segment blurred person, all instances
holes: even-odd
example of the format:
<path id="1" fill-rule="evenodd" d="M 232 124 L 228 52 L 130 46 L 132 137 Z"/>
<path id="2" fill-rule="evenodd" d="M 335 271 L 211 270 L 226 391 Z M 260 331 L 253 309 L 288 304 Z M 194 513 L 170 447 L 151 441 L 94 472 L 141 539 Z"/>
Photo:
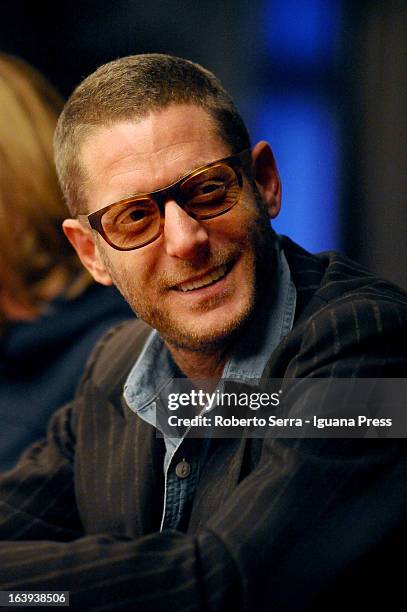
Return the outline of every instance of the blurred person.
<path id="1" fill-rule="evenodd" d="M 243 392 L 243 400 L 275 383 L 283 399 L 271 412 L 277 416 L 329 414 L 331 395 L 303 385 L 322 378 L 332 390 L 340 380 L 406 377 L 407 294 L 338 253 L 310 254 L 285 236 L 277 236 L 269 222 L 280 213 L 281 185 L 271 146 L 263 140 L 252 146 L 245 125 L 231 98 L 214 75 L 197 64 L 171 56 L 148 54 L 119 59 L 99 68 L 75 89 L 59 118 L 55 139 L 57 169 L 71 215 L 63 227 L 91 275 L 103 285 L 117 285 L 140 318 L 122 323 L 107 333 L 93 354 L 74 400 L 53 417 L 46 439 L 32 446 L 15 468 L 0 479 L 0 590 L 69 590 L 71 608 L 79 610 L 223 611 L 303 611 L 396 609 L 404 584 L 400 553 L 404 551 L 407 514 L 407 458 L 404 439 L 354 439 L 325 432 L 322 438 L 300 428 L 250 436 L 245 426 L 228 437 L 211 429 L 200 438 L 193 423 L 168 431 L 166 419 L 201 416 L 192 401 L 196 383 L 203 380 L 209 389 Z M 168 389 L 188 404 L 185 411 L 174 412 L 165 402 Z M 241 407 L 230 392 L 229 418 L 242 416 Z M 369 396 L 368 408 L 376 411 L 384 406 Z M 218 404 L 208 416 L 220 416 Z"/>
<path id="2" fill-rule="evenodd" d="M 28 444 L 44 435 L 48 420 L 54 410 L 71 398 L 88 355 L 99 336 L 110 325 L 132 314 L 116 290 L 95 284 L 83 267 L 61 230 L 61 224 L 66 214 L 54 167 L 52 146 L 53 132 L 64 102 L 53 88 L 40 74 L 21 59 L 1 54 L 0 59 L 0 421 L 0 471 L 11 467 Z"/>

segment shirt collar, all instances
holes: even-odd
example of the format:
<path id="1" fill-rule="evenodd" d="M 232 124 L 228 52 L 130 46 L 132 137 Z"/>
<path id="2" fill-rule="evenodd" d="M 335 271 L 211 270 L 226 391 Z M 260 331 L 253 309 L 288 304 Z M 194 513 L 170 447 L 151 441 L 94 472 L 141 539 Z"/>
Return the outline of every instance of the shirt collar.
<path id="1" fill-rule="evenodd" d="M 276 348 L 282 339 L 292 328 L 295 313 L 296 297 L 296 291 L 285 255 L 280 246 L 280 241 L 278 236 L 275 243 L 276 255 L 275 259 L 276 263 L 273 277 L 270 282 L 270 286 L 266 288 L 263 298 L 245 332 L 237 342 L 231 358 L 226 364 L 221 378 L 237 380 L 248 384 L 257 382 L 261 376 L 272 351 Z"/>

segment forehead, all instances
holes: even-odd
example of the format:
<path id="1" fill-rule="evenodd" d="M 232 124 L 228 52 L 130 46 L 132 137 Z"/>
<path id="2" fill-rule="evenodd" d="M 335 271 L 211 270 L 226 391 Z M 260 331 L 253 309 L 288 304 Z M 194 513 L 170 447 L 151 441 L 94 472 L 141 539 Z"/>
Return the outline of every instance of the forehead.
<path id="1" fill-rule="evenodd" d="M 88 207 L 92 211 L 134 194 L 151 191 L 165 187 L 193 169 L 230 154 L 230 148 L 219 137 L 207 112 L 198 107 L 189 105 L 175 105 L 150 114 L 143 120 L 118 122 L 108 127 L 100 127 L 86 140 L 81 150 L 81 161 L 86 177 L 86 187 Z"/>

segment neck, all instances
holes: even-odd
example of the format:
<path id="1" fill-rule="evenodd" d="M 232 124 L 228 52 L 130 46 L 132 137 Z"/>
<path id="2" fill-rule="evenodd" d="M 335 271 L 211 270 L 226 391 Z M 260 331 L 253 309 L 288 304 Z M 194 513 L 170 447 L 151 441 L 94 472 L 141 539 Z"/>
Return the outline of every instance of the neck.
<path id="1" fill-rule="evenodd" d="M 209 350 L 204 352 L 195 351 L 178 347 L 172 344 L 166 343 L 168 349 L 177 365 L 186 376 L 190 379 L 210 381 L 215 385 L 222 375 L 223 369 L 229 355 L 225 348 Z"/>

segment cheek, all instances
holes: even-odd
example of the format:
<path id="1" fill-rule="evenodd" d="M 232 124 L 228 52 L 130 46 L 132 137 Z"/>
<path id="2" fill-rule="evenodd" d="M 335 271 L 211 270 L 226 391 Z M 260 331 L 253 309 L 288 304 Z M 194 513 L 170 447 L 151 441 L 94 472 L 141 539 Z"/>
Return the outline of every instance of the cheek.
<path id="1" fill-rule="evenodd" d="M 219 234 L 225 242 L 227 241 L 235 245 L 238 245 L 240 249 L 254 249 L 258 239 L 259 219 L 257 214 L 254 214 L 251 208 L 246 207 L 242 210 L 239 210 L 234 216 L 227 220 L 227 222 Z"/>
<path id="2" fill-rule="evenodd" d="M 114 283 L 127 299 L 137 297 L 138 301 L 144 295 L 150 294 L 153 286 L 154 288 L 154 279 L 156 275 L 157 262 L 155 257 L 151 257 L 149 252 L 145 253 L 138 251 L 131 251 L 125 252 L 115 251 L 114 253 L 104 254 L 103 259 L 105 266 L 109 272 Z"/>
<path id="3" fill-rule="evenodd" d="M 223 216 L 217 218 L 210 222 L 207 221 L 211 245 L 218 241 L 241 244 L 247 244 L 251 238 L 254 217 L 252 209 L 241 203 Z"/>

